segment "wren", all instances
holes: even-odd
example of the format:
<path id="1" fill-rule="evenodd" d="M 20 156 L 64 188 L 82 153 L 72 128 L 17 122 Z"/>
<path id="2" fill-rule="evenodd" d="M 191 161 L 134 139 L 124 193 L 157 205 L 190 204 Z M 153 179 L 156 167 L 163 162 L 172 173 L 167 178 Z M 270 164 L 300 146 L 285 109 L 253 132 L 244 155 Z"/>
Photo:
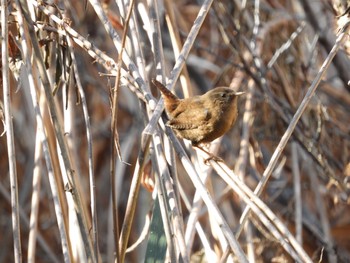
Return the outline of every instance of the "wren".
<path id="1" fill-rule="evenodd" d="M 184 99 L 180 99 L 170 91 L 161 83 L 154 79 L 152 79 L 153 84 L 159 89 L 164 99 L 165 108 L 169 119 L 167 123 L 174 131 L 178 137 L 187 139 L 191 141 L 193 146 L 198 146 L 202 144 L 208 143 L 225 134 L 234 124 L 238 116 L 237 104 L 238 96 L 245 92 L 236 92 L 230 88 L 226 87 L 218 87 L 211 90 L 200 96 L 195 96 Z"/>

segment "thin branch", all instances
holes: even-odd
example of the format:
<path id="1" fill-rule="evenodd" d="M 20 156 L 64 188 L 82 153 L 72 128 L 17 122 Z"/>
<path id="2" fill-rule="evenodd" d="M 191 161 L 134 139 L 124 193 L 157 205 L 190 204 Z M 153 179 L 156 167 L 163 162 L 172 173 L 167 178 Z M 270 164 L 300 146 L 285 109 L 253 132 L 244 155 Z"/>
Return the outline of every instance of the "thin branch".
<path id="1" fill-rule="evenodd" d="M 34 161 L 35 165 L 33 171 L 33 184 L 32 182 L 33 187 L 31 205 L 30 224 L 30 228 L 28 244 L 28 263 L 34 263 L 35 261 L 36 242 L 38 229 L 38 224 L 39 218 L 38 219 L 39 206 L 40 196 L 41 182 L 41 178 L 42 168 L 40 163 L 42 156 L 42 142 L 40 137 L 42 133 L 38 132 L 36 133 L 35 148 Z"/>
<path id="2" fill-rule="evenodd" d="M 21 236 L 20 229 L 19 213 L 18 192 L 18 183 L 16 165 L 16 160 L 14 140 L 13 119 L 11 111 L 11 104 L 10 93 L 11 93 L 9 77 L 9 66 L 8 27 L 8 11 L 7 0 L 1 0 L 1 49 L 2 57 L 1 55 L 2 67 L 2 85 L 3 89 L 4 111 L 5 124 L 8 158 L 9 170 L 11 193 L 11 202 L 12 212 L 11 210 L 12 220 L 13 237 L 14 247 L 14 254 L 15 262 L 18 263 L 22 262 Z"/>
<path id="3" fill-rule="evenodd" d="M 55 254 L 53 250 L 49 247 L 50 241 L 44 239 L 43 235 L 38 231 L 37 230 L 36 236 L 36 240 L 41 248 L 47 255 L 47 256 L 51 262 L 57 263 L 61 262 Z M 27 229 L 30 229 L 30 220 L 27 216 L 26 212 L 20 206 L 19 213 L 20 217 L 24 224 Z M 4 199 L 5 200 L 10 204 L 11 202 L 11 198 L 10 194 L 4 186 L 0 182 L 0 192 Z"/>
<path id="4" fill-rule="evenodd" d="M 87 142 L 88 150 L 88 165 L 90 188 L 90 194 L 92 225 L 92 235 L 93 237 L 92 242 L 95 250 L 96 262 L 98 262 L 99 247 L 98 242 L 97 216 L 96 199 L 96 185 L 94 172 L 93 161 L 92 133 L 91 130 L 90 117 L 87 104 L 86 97 L 80 78 L 77 62 L 75 56 L 73 42 L 70 36 L 67 34 L 67 41 L 71 56 L 72 60 L 72 64 L 74 69 L 73 73 L 80 96 L 82 105 L 84 118 L 86 129 Z"/>
<path id="5" fill-rule="evenodd" d="M 155 102 L 152 95 L 150 94 L 146 84 L 144 80 L 139 72 L 139 70 L 125 50 L 121 56 L 128 69 L 138 85 L 144 94 L 146 100 L 150 102 L 149 106 L 150 106 L 153 110 L 155 106 Z M 100 1 L 94 0 L 90 0 L 90 3 L 93 7 L 96 13 L 104 26 L 106 31 L 110 36 L 113 42 L 115 47 L 120 54 L 121 52 L 122 46 L 120 38 L 118 34 L 115 30 L 111 24 L 102 8 Z"/>
<path id="6" fill-rule="evenodd" d="M 170 74 L 169 82 L 166 86 L 169 90 L 173 89 L 178 78 L 185 63 L 191 49 L 206 17 L 209 12 L 211 4 L 212 4 L 213 0 L 205 0 L 202 5 L 199 11 L 196 19 L 189 33 L 181 51 L 177 59 L 173 69 Z M 144 134 L 153 134 L 154 130 L 159 119 L 164 109 L 164 102 L 162 97 L 158 102 L 153 115 L 149 123 L 144 130 Z"/>
<path id="7" fill-rule="evenodd" d="M 281 47 L 277 49 L 272 57 L 268 63 L 266 68 L 268 69 L 272 68 L 272 67 L 279 57 L 291 46 L 293 42 L 297 37 L 303 30 L 305 28 L 306 24 L 305 22 L 302 22 L 300 26 L 292 33 L 288 39 Z"/>
<path id="8" fill-rule="evenodd" d="M 324 240 L 325 240 L 328 262 L 333 263 L 337 262 L 337 257 L 336 252 L 334 249 L 334 241 L 331 234 L 331 228 L 326 207 L 323 197 L 321 195 L 320 190 L 320 186 L 319 181 L 314 169 L 310 169 L 310 166 L 306 165 L 308 171 L 307 173 L 309 176 L 312 191 L 313 191 L 315 199 L 315 203 L 318 211 L 323 232 Z"/>
<path id="9" fill-rule="evenodd" d="M 322 23 L 318 18 L 324 18 L 325 12 L 329 8 L 323 8 L 318 5 L 322 3 L 320 2 L 310 3 L 312 2 L 305 0 L 301 0 L 300 3 L 304 10 L 306 19 L 308 19 L 310 23 L 316 32 L 316 34 L 320 35 L 318 39 L 321 45 L 325 48 L 326 52 L 331 53 L 333 48 L 332 46 L 334 41 L 335 37 L 333 33 L 327 23 Z M 350 88 L 348 84 L 349 78 L 350 59 L 342 52 L 335 55 L 333 63 L 337 70 L 337 72 L 345 87 L 350 92 Z M 344 19 L 345 21 L 349 18 L 347 13 L 346 16 L 348 17 Z M 314 11 L 319 9 L 319 12 Z"/>
<path id="10" fill-rule="evenodd" d="M 193 225 L 195 226 L 198 235 L 203 245 L 204 251 L 206 255 L 208 262 L 217 262 L 218 258 L 215 253 L 211 247 L 208 239 L 201 224 L 198 220 L 199 215 L 199 211 L 202 206 L 203 202 L 201 198 L 199 193 L 197 191 L 193 199 L 193 206 L 191 206 L 190 201 L 180 184 L 180 190 L 181 196 L 186 207 L 190 214 L 187 221 L 187 226 L 185 234 L 185 239 L 188 252 L 191 251 L 193 241 L 190 240 L 194 238 L 194 232 Z M 205 185 L 205 178 L 203 182 Z M 198 202 L 200 205 L 197 206 Z"/>
<path id="11" fill-rule="evenodd" d="M 269 179 L 278 161 L 296 126 L 301 116 L 305 110 L 317 88 L 323 76 L 327 70 L 332 60 L 338 51 L 341 45 L 348 33 L 350 27 L 348 23 L 342 30 L 337 39 L 331 51 L 325 60 L 318 73 L 308 90 L 305 96 L 298 109 L 294 115 L 286 131 L 282 137 L 266 168 L 260 181 L 254 192 L 258 196 L 261 194 Z M 240 236 L 239 235 L 248 217 L 250 208 L 247 206 L 244 211 L 241 217 L 240 221 L 241 223 L 236 235 Z"/>
<path id="12" fill-rule="evenodd" d="M 121 162 L 122 161 L 122 157 L 120 149 L 119 136 L 117 130 L 118 99 L 118 92 L 120 87 L 120 83 L 122 63 L 123 54 L 124 52 L 127 34 L 129 28 L 129 24 L 133 8 L 134 8 L 134 1 L 132 0 L 129 7 L 126 19 L 125 20 L 124 29 L 121 44 L 121 49 L 119 50 L 116 77 L 115 84 L 113 92 L 112 111 L 111 122 L 111 132 L 112 136 L 111 151 L 112 152 L 110 166 L 110 172 L 112 195 L 112 210 L 114 237 L 115 250 L 117 262 L 124 262 L 125 252 L 127 243 L 125 243 L 125 247 L 120 247 L 119 243 L 118 210 L 118 201 L 116 197 L 115 168 L 116 152 Z"/>
<path id="13" fill-rule="evenodd" d="M 247 206 L 251 208 L 261 221 L 279 241 L 280 243 L 285 249 L 296 261 L 305 262 L 312 262 L 312 261 L 307 254 L 286 227 L 267 206 L 267 205 L 262 202 L 225 164 L 221 163 L 220 164 L 211 160 L 210 162 L 213 167 L 222 178 L 247 204 Z"/>
<path id="14" fill-rule="evenodd" d="M 296 238 L 298 242 L 302 245 L 303 244 L 302 239 L 302 205 L 301 186 L 301 182 L 299 166 L 298 151 L 299 150 L 297 142 L 293 142 L 291 146 L 292 156 L 292 167 L 294 187 L 295 214 L 296 234 Z"/>
<path id="15" fill-rule="evenodd" d="M 53 168 L 52 159 L 50 153 L 49 145 L 45 131 L 42 115 L 40 109 L 37 98 L 37 92 L 35 87 L 35 83 L 31 67 L 31 55 L 29 51 L 28 44 L 29 40 L 25 28 L 24 21 L 22 15 L 19 15 L 18 18 L 19 28 L 22 40 L 21 43 L 25 65 L 27 71 L 25 75 L 29 77 L 28 78 L 29 88 L 34 109 L 37 125 L 37 131 L 40 136 L 40 140 L 42 141 L 43 150 L 43 154 L 45 159 L 51 191 L 52 193 L 54 206 L 60 237 L 63 255 L 65 263 L 71 262 L 72 257 L 68 239 L 67 238 L 67 229 L 63 215 L 62 202 L 61 202 L 57 184 L 55 177 Z M 20 6 L 19 0 L 16 0 L 17 6 Z M 42 99 L 40 104 L 44 104 L 44 99 Z"/>
<path id="16" fill-rule="evenodd" d="M 176 245 L 176 241 L 174 237 L 174 232 L 171 224 L 170 223 L 170 218 L 168 215 L 169 207 L 166 198 L 166 192 L 164 188 L 164 183 L 161 183 L 161 176 L 160 174 L 156 174 L 155 178 L 156 188 L 154 188 L 158 191 L 156 192 L 159 204 L 159 207 L 163 224 L 164 231 L 167 243 L 167 251 L 165 261 L 168 262 L 177 262 Z M 164 171 L 160 170 L 164 167 L 164 161 L 160 164 L 157 163 L 159 173 L 160 172 L 164 172 Z M 166 169 L 166 167 L 165 167 L 165 172 L 168 172 Z"/>
<path id="17" fill-rule="evenodd" d="M 57 112 L 45 66 L 41 53 L 40 47 L 37 38 L 34 27 L 34 24 L 29 14 L 27 3 L 25 0 L 20 0 L 21 11 L 27 22 L 29 34 L 30 35 L 34 51 L 36 64 L 41 78 L 47 100 L 51 118 L 60 150 L 65 170 L 62 173 L 67 176 L 68 184 L 68 190 L 71 194 L 74 202 L 74 207 L 83 241 L 88 260 L 95 262 L 95 257 L 90 238 L 89 237 L 89 232 L 87 228 L 86 219 L 84 215 L 83 208 L 79 191 L 77 189 L 75 179 L 75 173 L 72 167 L 71 161 L 70 161 L 67 147 L 62 128 L 59 122 Z"/>
<path id="18" fill-rule="evenodd" d="M 178 23 L 174 12 L 176 6 L 174 1 L 166 0 L 165 5 L 167 12 L 165 17 L 169 32 L 175 57 L 179 57 L 180 53 L 180 49 L 182 45 L 179 29 L 177 26 Z M 180 77 L 180 81 L 182 85 L 181 85 L 183 89 L 185 98 L 188 97 L 192 96 L 192 90 L 188 88 L 191 86 L 190 79 L 186 64 L 184 64 L 182 71 L 181 69 L 182 74 Z"/>
<path id="19" fill-rule="evenodd" d="M 250 136 L 251 128 L 253 124 L 254 117 L 253 110 L 253 104 L 254 82 L 251 78 L 248 82 L 248 90 L 243 117 L 242 131 L 242 135 L 240 143 L 240 149 L 235 168 L 238 177 L 244 182 L 248 162 L 249 154 L 249 140 Z M 251 228 L 251 224 L 248 223 L 246 226 L 246 231 L 245 233 L 247 241 L 247 252 L 250 262 L 255 262 L 254 255 L 255 250 L 254 245 Z M 245 204 L 241 203 L 241 208 L 244 209 L 244 205 Z"/>
<path id="20" fill-rule="evenodd" d="M 134 217 L 136 210 L 137 201 L 142 177 L 142 173 L 146 162 L 145 158 L 148 154 L 149 147 L 150 141 L 150 137 L 145 146 L 146 152 L 139 151 L 139 156 L 136 163 L 129 192 L 128 201 L 127 201 L 125 214 L 119 240 L 119 248 L 120 250 L 119 255 L 120 259 L 124 259 L 125 257 L 126 250 L 128 243 L 132 225 Z"/>
<path id="21" fill-rule="evenodd" d="M 221 230 L 224 234 L 232 250 L 237 257 L 239 262 L 248 262 L 248 260 L 237 240 L 235 238 L 228 224 L 223 217 L 220 211 L 200 179 L 200 177 L 194 168 L 181 145 L 178 141 L 173 132 L 167 134 L 172 142 L 176 152 L 183 165 L 190 177 L 196 189 L 200 194 L 202 198 L 208 209 L 213 216 L 217 222 Z"/>

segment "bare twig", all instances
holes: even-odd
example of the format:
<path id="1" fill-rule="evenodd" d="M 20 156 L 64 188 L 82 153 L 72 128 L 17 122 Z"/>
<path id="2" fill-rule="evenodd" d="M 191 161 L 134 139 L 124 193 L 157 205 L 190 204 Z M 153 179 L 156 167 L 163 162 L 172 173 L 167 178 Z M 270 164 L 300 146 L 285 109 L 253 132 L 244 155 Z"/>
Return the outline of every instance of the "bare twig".
<path id="1" fill-rule="evenodd" d="M 342 31 L 339 35 L 336 42 L 333 47 L 331 51 L 325 60 L 318 73 L 308 90 L 305 96 L 298 109 L 294 115 L 286 131 L 282 137 L 275 151 L 272 156 L 268 165 L 266 168 L 260 181 L 254 192 L 258 196 L 261 194 L 271 175 L 280 157 L 302 114 L 307 106 L 319 84 L 323 76 L 327 70 L 332 60 L 339 49 L 341 45 L 348 33 L 350 27 L 347 25 Z M 243 226 L 247 220 L 250 208 L 247 206 L 242 215 L 240 220 L 241 224 L 237 233 L 241 232 Z"/>
<path id="2" fill-rule="evenodd" d="M 239 262 L 248 262 L 247 258 L 243 251 L 238 242 L 235 238 L 229 226 L 223 217 L 220 211 L 213 201 L 206 188 L 203 184 L 198 174 L 194 168 L 193 168 L 192 164 L 185 153 L 182 147 L 172 132 L 168 134 L 168 135 L 173 144 L 175 150 L 183 165 L 190 177 L 197 190 L 200 194 L 202 198 L 208 209 L 213 216 L 217 222 L 221 230 L 224 234 L 232 250 L 237 257 Z"/>
<path id="3" fill-rule="evenodd" d="M 180 33 L 177 27 L 177 20 L 174 11 L 175 7 L 176 9 L 175 2 L 168 0 L 165 1 L 165 6 L 167 10 L 166 16 L 165 18 L 168 26 L 173 49 L 175 58 L 180 56 L 180 49 L 182 45 L 180 35 Z M 192 90 L 187 88 L 191 86 L 190 79 L 186 64 L 184 64 L 182 71 L 183 75 L 179 77 L 184 91 L 184 97 L 187 97 L 192 96 Z"/>
<path id="4" fill-rule="evenodd" d="M 306 17 L 309 21 L 313 27 L 317 34 L 319 34 L 319 41 L 323 46 L 327 52 L 332 53 L 333 47 L 334 49 L 333 42 L 335 37 L 331 29 L 326 23 L 322 23 L 319 19 L 325 17 L 325 12 L 327 8 L 323 9 L 318 5 L 322 3 L 316 3 L 312 5 L 309 1 L 301 0 L 300 2 L 305 11 Z M 337 72 L 345 87 L 349 92 L 350 88 L 348 84 L 349 79 L 349 75 L 350 61 L 348 57 L 343 54 L 339 53 L 334 55 L 333 65 L 337 68 Z M 320 12 L 315 12 L 315 10 L 320 10 Z"/>
<path id="5" fill-rule="evenodd" d="M 293 142 L 291 146 L 292 156 L 292 166 L 293 176 L 294 186 L 295 214 L 296 234 L 296 238 L 301 245 L 303 244 L 302 239 L 302 206 L 301 185 L 301 181 L 299 168 L 298 149 L 299 151 L 298 146 L 296 142 Z"/>
<path id="6" fill-rule="evenodd" d="M 44 239 L 42 235 L 38 230 L 36 233 L 36 240 L 41 248 L 47 255 L 51 262 L 57 263 L 61 262 L 55 254 L 55 253 L 52 248 L 49 247 L 49 241 Z M 21 208 L 20 207 L 19 214 L 21 219 L 24 223 L 25 227 L 29 229 L 31 225 L 30 220 L 27 216 L 26 212 Z M 1 194 L 8 203 L 11 203 L 11 196 L 10 194 L 4 186 L 0 182 L 0 192 Z M 29 262 L 29 257 L 28 260 Z"/>
<path id="7" fill-rule="evenodd" d="M 288 49 L 296 38 L 302 31 L 305 28 L 306 24 L 307 23 L 303 22 L 301 24 L 289 38 L 280 48 L 276 50 L 274 54 L 270 60 L 267 64 L 267 69 L 270 69 L 281 55 Z"/>
<path id="8" fill-rule="evenodd" d="M 248 92 L 245 104 L 245 108 L 243 116 L 242 135 L 240 145 L 240 150 L 235 167 L 236 174 L 243 182 L 245 177 L 245 172 L 247 167 L 249 155 L 249 141 L 251 129 L 252 124 L 254 119 L 253 108 L 253 100 L 254 84 L 253 80 L 248 80 Z M 254 244 L 252 240 L 251 225 L 247 223 L 246 227 L 247 231 L 245 232 L 247 240 L 247 245 L 248 257 L 250 262 L 254 262 Z M 244 204 L 241 204 L 242 209 L 244 208 Z"/>
<path id="9" fill-rule="evenodd" d="M 115 250 L 117 262 L 124 262 L 125 252 L 127 243 L 121 243 L 125 246 L 119 246 L 118 212 L 118 206 L 115 187 L 116 187 L 115 180 L 115 168 L 116 152 L 122 162 L 122 156 L 120 151 L 119 136 L 117 130 L 118 97 L 118 93 L 120 85 L 121 71 L 122 65 L 122 61 L 125 45 L 131 15 L 134 7 L 134 1 L 132 0 L 129 7 L 127 15 L 125 21 L 123 34 L 121 44 L 121 49 L 119 50 L 116 79 L 113 94 L 112 108 L 111 127 L 112 138 L 111 149 L 112 155 L 110 165 L 110 172 L 112 195 L 112 210 L 113 222 L 114 226 Z"/>
<path id="10" fill-rule="evenodd" d="M 15 262 L 18 263 L 22 262 L 21 236 L 20 229 L 19 213 L 18 192 L 18 185 L 14 139 L 14 134 L 12 118 L 10 93 L 11 93 L 9 77 L 9 66 L 8 27 L 8 5 L 6 0 L 1 0 L 1 48 L 2 56 L 1 54 L 2 70 L 2 80 L 4 104 L 4 112 L 6 135 L 8 159 L 11 191 L 11 205 L 12 209 L 11 213 L 12 217 L 13 239 L 14 245 L 14 254 Z"/>
<path id="11" fill-rule="evenodd" d="M 305 166 L 307 167 L 309 178 L 310 179 L 311 187 L 315 196 L 315 201 L 316 205 L 320 218 L 324 238 L 326 246 L 325 249 L 327 252 L 328 262 L 334 263 L 337 262 L 337 258 L 336 253 L 334 249 L 334 241 L 331 234 L 330 228 L 330 224 L 327 211 L 326 210 L 326 206 L 320 192 L 320 186 L 319 181 L 314 169 L 310 169 L 310 166 Z"/>
<path id="12" fill-rule="evenodd" d="M 240 180 L 225 164 L 221 163 L 219 164 L 211 160 L 210 163 L 227 184 L 240 196 L 257 215 L 261 221 L 279 241 L 289 254 L 296 260 L 302 262 L 312 262 L 312 261 L 307 254 L 300 245 L 291 234 L 287 228 L 261 200 L 243 183 Z"/>
<path id="13" fill-rule="evenodd" d="M 183 67 L 200 29 L 208 13 L 213 0 L 207 0 L 203 2 L 203 3 L 192 28 L 191 29 L 190 33 L 189 33 L 181 51 L 177 59 L 173 69 L 171 72 L 168 84 L 165 86 L 172 91 Z M 149 123 L 144 130 L 144 133 L 148 134 L 152 134 L 161 115 L 164 109 L 164 102 L 162 98 L 159 100 L 153 115 Z"/>
<path id="14" fill-rule="evenodd" d="M 34 159 L 35 165 L 33 172 L 33 190 L 31 204 L 30 226 L 30 230 L 28 244 L 28 263 L 34 263 L 35 261 L 36 241 L 37 237 L 38 225 L 39 199 L 40 201 L 41 178 L 42 168 L 40 162 L 42 155 L 42 142 L 40 138 L 41 134 L 40 132 L 37 132 L 36 137 L 35 155 Z"/>
<path id="15" fill-rule="evenodd" d="M 33 22 L 29 14 L 27 2 L 23 0 L 20 0 L 21 11 L 24 16 L 28 26 L 28 30 L 34 50 L 37 65 L 48 103 L 50 113 L 61 154 L 65 170 L 62 173 L 67 176 L 68 184 L 68 189 L 72 196 L 74 204 L 75 211 L 79 225 L 87 256 L 87 258 L 93 262 L 95 262 L 94 249 L 93 251 L 91 241 L 89 237 L 86 221 L 83 210 L 80 194 L 77 189 L 76 186 L 74 171 L 69 157 L 68 151 L 62 129 L 58 120 L 57 110 L 54 102 L 49 80 L 47 74 L 46 70 L 35 31 Z"/>
<path id="16" fill-rule="evenodd" d="M 49 146 L 46 135 L 42 116 L 38 102 L 37 98 L 37 94 L 33 74 L 30 66 L 31 64 L 31 55 L 28 48 L 28 42 L 27 33 L 24 28 L 25 28 L 23 19 L 22 15 L 18 15 L 19 28 L 22 40 L 21 44 L 26 68 L 22 70 L 28 71 L 24 75 L 28 76 L 29 88 L 34 109 L 37 125 L 37 131 L 40 136 L 40 140 L 42 141 L 43 153 L 45 159 L 47 171 L 51 189 L 58 227 L 60 233 L 61 243 L 63 253 L 65 262 L 71 262 L 71 251 L 69 246 L 69 242 L 67 238 L 67 228 L 65 225 L 65 221 L 63 217 L 64 211 L 63 213 L 62 204 L 58 191 L 58 187 L 55 178 L 52 161 L 50 154 Z M 17 0 L 16 3 L 20 7 L 19 1 Z M 41 103 L 44 104 L 44 99 L 41 99 Z"/>
<path id="17" fill-rule="evenodd" d="M 135 81 L 139 86 L 143 93 L 147 101 L 149 101 L 149 105 L 152 110 L 155 106 L 155 101 L 153 100 L 153 96 L 150 94 L 146 84 L 139 71 L 139 70 L 125 50 L 121 55 L 123 61 L 130 72 L 134 77 Z M 94 0 L 90 0 L 90 2 L 100 19 L 104 26 L 106 30 L 109 34 L 118 52 L 121 53 L 122 46 L 120 37 L 111 24 L 101 6 L 100 1 Z"/>
<path id="18" fill-rule="evenodd" d="M 125 214 L 119 240 L 119 246 L 120 252 L 119 254 L 121 259 L 125 257 L 126 250 L 131 230 L 134 217 L 136 211 L 136 207 L 139 193 L 143 170 L 146 163 L 145 159 L 148 154 L 150 139 L 146 143 L 145 148 L 146 152 L 140 151 L 139 156 L 136 162 L 136 166 L 134 172 L 129 192 L 128 201 L 127 201 Z"/>
<path id="19" fill-rule="evenodd" d="M 93 237 L 92 242 L 95 250 L 96 262 L 98 262 L 99 249 L 98 242 L 97 218 L 96 199 L 96 185 L 94 172 L 93 161 L 92 135 L 91 129 L 90 118 L 87 104 L 86 97 L 80 78 L 77 62 L 75 56 L 73 44 L 71 37 L 67 34 L 67 41 L 70 52 L 71 57 L 74 70 L 74 75 L 81 99 L 84 117 L 86 128 L 86 132 L 88 148 L 88 165 L 90 188 L 90 194 L 92 225 L 92 231 Z"/>
<path id="20" fill-rule="evenodd" d="M 172 224 L 171 225 L 174 233 L 172 238 L 176 241 L 177 246 L 176 248 L 180 251 L 181 255 L 181 260 L 184 262 L 189 262 L 189 257 L 188 252 L 186 248 L 184 236 L 183 224 L 181 223 L 180 214 L 180 210 L 178 206 L 178 203 L 175 198 L 174 189 L 172 185 L 169 172 L 164 154 L 164 150 L 162 153 L 159 148 L 160 147 L 156 147 L 155 150 L 157 158 L 157 162 L 159 174 L 159 181 L 162 188 L 164 188 L 164 192 L 161 194 L 166 198 L 167 206 L 169 207 L 169 211 L 171 211 L 171 215 L 170 219 Z M 160 135 L 154 134 L 154 140 L 156 145 L 160 145 Z"/>

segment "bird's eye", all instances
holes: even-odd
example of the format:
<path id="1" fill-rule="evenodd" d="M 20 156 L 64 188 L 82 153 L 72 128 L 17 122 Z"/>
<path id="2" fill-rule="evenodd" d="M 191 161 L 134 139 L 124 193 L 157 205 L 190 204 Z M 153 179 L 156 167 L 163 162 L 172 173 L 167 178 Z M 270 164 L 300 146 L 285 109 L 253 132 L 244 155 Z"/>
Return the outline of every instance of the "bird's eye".
<path id="1" fill-rule="evenodd" d="M 226 96 L 228 95 L 224 92 L 223 92 L 220 94 L 222 98 L 228 97 Z"/>

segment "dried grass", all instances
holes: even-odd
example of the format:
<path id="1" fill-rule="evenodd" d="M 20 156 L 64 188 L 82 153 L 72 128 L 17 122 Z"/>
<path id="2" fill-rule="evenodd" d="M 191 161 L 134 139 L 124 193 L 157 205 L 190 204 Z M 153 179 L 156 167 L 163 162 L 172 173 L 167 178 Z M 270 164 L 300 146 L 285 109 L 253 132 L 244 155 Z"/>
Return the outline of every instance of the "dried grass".
<path id="1" fill-rule="evenodd" d="M 4 172 L 0 183 L 1 209 L 0 262 L 114 262 L 164 261 L 169 262 L 291 262 L 345 262 L 350 256 L 349 221 L 350 135 L 349 12 L 341 2 L 332 1 L 333 6 L 322 2 L 294 1 L 204 1 L 201 5 L 194 1 L 102 1 L 57 1 L 56 5 L 33 0 L 1 0 L 1 61 L 0 130 L 0 170 Z M 239 104 L 239 120 L 229 133 L 211 144 L 210 151 L 222 157 L 225 163 L 211 160 L 205 165 L 206 153 L 194 150 L 188 142 L 181 143 L 165 123 L 162 100 L 150 84 L 150 78 L 157 78 L 182 97 L 200 94 L 215 86 L 227 86 L 247 92 Z"/>

